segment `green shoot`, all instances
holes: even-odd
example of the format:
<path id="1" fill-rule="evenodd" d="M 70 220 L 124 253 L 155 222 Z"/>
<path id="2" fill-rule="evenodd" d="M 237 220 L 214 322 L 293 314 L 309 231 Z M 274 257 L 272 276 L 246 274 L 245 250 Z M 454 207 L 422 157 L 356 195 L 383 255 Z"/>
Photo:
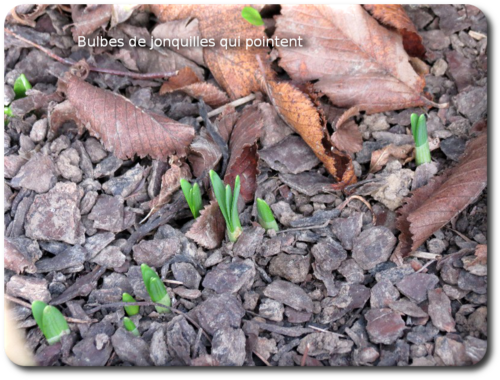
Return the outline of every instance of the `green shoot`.
<path id="1" fill-rule="evenodd" d="M 234 187 L 234 193 L 232 194 L 230 185 L 224 186 L 223 182 L 215 171 L 211 170 L 210 173 L 210 177 L 214 193 L 226 223 L 228 236 L 230 241 L 235 242 L 242 232 L 242 229 L 238 213 L 237 204 L 240 191 L 240 177 L 236 176 Z"/>
<path id="2" fill-rule="evenodd" d="M 253 25 L 258 26 L 264 25 L 264 22 L 259 12 L 254 8 L 247 6 L 245 7 L 244 7 L 241 13 L 242 17 L 248 22 Z"/>
<path id="3" fill-rule="evenodd" d="M 137 328 L 132 320 L 127 317 L 124 317 L 123 322 L 125 329 L 130 332 L 134 335 L 138 337 L 140 334 Z"/>
<path id="4" fill-rule="evenodd" d="M 183 193 L 187 202 L 192 213 L 194 218 L 196 218 L 200 215 L 200 211 L 202 207 L 202 200 L 199 186 L 196 182 L 193 186 L 185 179 L 181 179 L 180 182 Z"/>
<path id="5" fill-rule="evenodd" d="M 61 337 L 70 333 L 70 330 L 66 321 L 66 320 L 60 311 L 56 308 L 41 301 L 34 301 L 32 304 L 32 314 L 38 326 L 46 338 L 49 345 L 52 345 L 60 341 Z"/>
<path id="6" fill-rule="evenodd" d="M 143 280 L 147 291 L 150 297 L 153 302 L 162 304 L 168 307 L 172 306 L 171 305 L 171 300 L 168 294 L 165 286 L 159 277 L 158 274 L 147 265 L 142 263 L 141 269 Z M 170 312 L 170 309 L 157 306 L 155 306 L 158 313 L 166 313 Z"/>
<path id="7" fill-rule="evenodd" d="M 10 107 L 4 106 L 4 125 L 6 126 L 8 124 L 9 118 L 13 116 L 13 115 L 12 111 Z"/>
<path id="8" fill-rule="evenodd" d="M 14 84 L 14 88 L 13 89 L 16 96 L 16 99 L 22 98 L 26 96 L 26 91 L 32 88 L 31 84 L 30 83 L 26 77 L 25 74 L 21 74 L 16 80 Z"/>
<path id="9" fill-rule="evenodd" d="M 272 230 L 279 231 L 279 228 L 271 210 L 269 206 L 263 199 L 257 198 L 257 206 L 258 220 L 260 225 L 267 230 L 274 229 Z"/>
<path id="10" fill-rule="evenodd" d="M 139 306 L 135 305 L 131 306 L 125 306 L 124 308 L 128 316 L 132 316 L 138 314 L 139 312 Z M 136 301 L 131 295 L 127 293 L 123 293 L 122 297 L 122 301 L 125 302 L 136 302 Z"/>
<path id="11" fill-rule="evenodd" d="M 415 143 L 416 151 L 415 161 L 417 166 L 427 163 L 431 162 L 431 158 L 429 146 L 428 142 L 428 138 L 426 122 L 426 118 L 424 114 L 419 116 L 416 114 L 411 114 L 411 128 Z"/>

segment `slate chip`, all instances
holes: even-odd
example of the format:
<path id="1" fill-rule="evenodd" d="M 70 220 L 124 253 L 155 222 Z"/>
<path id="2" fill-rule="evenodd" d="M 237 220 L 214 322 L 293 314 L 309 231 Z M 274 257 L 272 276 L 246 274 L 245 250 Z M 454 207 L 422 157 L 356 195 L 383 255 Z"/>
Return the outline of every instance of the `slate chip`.
<path id="1" fill-rule="evenodd" d="M 205 275 L 202 285 L 205 288 L 211 289 L 220 294 L 225 293 L 236 293 L 243 289 L 245 290 L 250 289 L 256 272 L 254 263 L 249 259 L 242 261 L 235 261 L 231 263 L 221 263 Z"/>
<path id="2" fill-rule="evenodd" d="M 364 315 L 367 321 L 367 325 L 366 329 L 372 343 L 379 344 L 391 344 L 401 337 L 405 328 L 405 324 L 399 313 L 387 308 L 382 308 L 378 309 L 371 309 Z"/>
<path id="3" fill-rule="evenodd" d="M 11 181 L 10 185 L 14 188 L 24 188 L 32 190 L 40 194 L 45 193 L 55 186 L 57 179 L 57 175 L 55 165 L 50 157 L 41 153 L 37 153 L 25 164 L 20 169 L 15 177 Z"/>
<path id="4" fill-rule="evenodd" d="M 387 227 L 377 226 L 365 230 L 357 237 L 353 240 L 353 246 L 352 257 L 362 269 L 367 270 L 373 269 L 378 264 L 388 260 L 396 243 L 397 239 Z"/>
<path id="5" fill-rule="evenodd" d="M 134 260 L 139 264 L 144 263 L 152 267 L 158 268 L 163 266 L 167 261 L 180 252 L 181 248 L 181 243 L 179 239 L 175 237 L 168 239 L 163 239 L 143 240 L 132 248 Z"/>
<path id="6" fill-rule="evenodd" d="M 212 335 L 218 330 L 227 327 L 239 328 L 243 317 L 245 315 L 245 311 L 242 306 L 241 301 L 231 294 L 225 293 L 226 294 L 214 295 L 208 298 L 202 303 L 195 308 L 192 312 L 197 318 L 202 328 Z"/>
<path id="7" fill-rule="evenodd" d="M 149 348 L 147 343 L 141 338 L 135 336 L 123 328 L 119 328 L 111 338 L 112 345 L 115 352 L 122 361 L 138 366 L 151 366 L 152 363 L 149 354 Z"/>
<path id="8" fill-rule="evenodd" d="M 115 197 L 103 194 L 98 197 L 98 198 L 91 212 L 88 216 L 89 219 L 94 221 L 94 228 L 117 233 L 123 231 L 124 210 L 123 200 L 119 197 Z"/>
<path id="9" fill-rule="evenodd" d="M 306 280 L 310 269 L 310 262 L 311 260 L 310 255 L 293 255 L 282 253 L 272 258 L 269 268 L 269 273 L 275 276 L 279 276 L 294 283 L 300 283 Z"/>
<path id="10" fill-rule="evenodd" d="M 81 222 L 81 217 L 79 207 L 81 196 L 83 195 L 74 183 L 62 183 L 60 182 L 47 193 L 36 196 L 32 204 L 26 217 L 26 236 L 38 240 L 55 240 L 65 242 L 69 244 L 83 244 L 85 240 L 84 234 L 85 230 Z"/>
<path id="11" fill-rule="evenodd" d="M 299 311 L 313 312 L 313 302 L 307 293 L 299 286 L 287 281 L 280 280 L 276 280 L 264 289 L 264 295 L 293 308 Z"/>
<path id="12" fill-rule="evenodd" d="M 178 263 L 173 263 L 171 268 L 175 279 L 178 281 L 182 282 L 185 287 L 192 289 L 198 289 L 201 281 L 201 276 L 198 272 L 194 267 L 194 266 L 188 263 L 180 262 Z"/>
<path id="13" fill-rule="evenodd" d="M 83 247 L 79 245 L 75 245 L 70 247 L 61 253 L 57 255 L 52 258 L 48 258 L 40 260 L 36 263 L 37 273 L 45 273 L 53 271 L 60 271 L 69 268 L 78 266 L 83 264 L 88 258 L 88 254 L 87 250 Z"/>
<path id="14" fill-rule="evenodd" d="M 212 341 L 212 356 L 223 366 L 243 366 L 246 356 L 245 344 L 246 342 L 245 335 L 241 329 L 234 329 L 230 327 L 226 327 L 217 331 L 214 335 Z"/>
<path id="15" fill-rule="evenodd" d="M 439 282 L 439 278 L 432 274 L 419 273 L 415 273 L 405 277 L 400 281 L 396 285 L 399 291 L 410 299 L 418 304 L 426 300 L 428 290 L 434 289 Z"/>
<path id="16" fill-rule="evenodd" d="M 441 288 L 429 290 L 428 295 L 429 302 L 428 311 L 430 317 L 433 324 L 442 331 L 449 332 L 455 331 L 455 321 L 452 315 L 451 301 Z"/>

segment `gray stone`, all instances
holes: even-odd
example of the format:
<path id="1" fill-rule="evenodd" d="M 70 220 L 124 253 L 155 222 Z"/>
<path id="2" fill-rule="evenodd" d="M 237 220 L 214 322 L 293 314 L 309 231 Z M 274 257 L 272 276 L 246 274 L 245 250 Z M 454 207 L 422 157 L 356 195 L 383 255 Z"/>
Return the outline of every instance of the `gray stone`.
<path id="1" fill-rule="evenodd" d="M 127 331 L 123 328 L 119 328 L 111 338 L 111 341 L 115 352 L 120 359 L 126 363 L 130 363 L 136 366 L 151 366 L 152 364 L 149 354 L 149 348 L 147 343 L 140 337 L 136 337 L 131 333 Z"/>
<path id="2" fill-rule="evenodd" d="M 269 268 L 269 273 L 275 276 L 279 276 L 294 283 L 300 283 L 306 280 L 308 274 L 310 269 L 310 255 L 300 256 L 302 255 L 293 255 L 282 253 L 272 259 Z"/>
<path id="3" fill-rule="evenodd" d="M 399 291 L 417 304 L 426 300 L 428 290 L 434 289 L 439 282 L 439 279 L 435 275 L 431 274 L 419 273 L 414 273 L 414 274 L 407 276 L 397 283 L 396 285 Z"/>
<path id="4" fill-rule="evenodd" d="M 124 209 L 123 200 L 120 198 L 102 194 L 98 198 L 91 212 L 88 216 L 89 219 L 94 221 L 94 228 L 113 232 L 117 233 L 123 231 Z"/>
<path id="5" fill-rule="evenodd" d="M 276 280 L 264 289 L 264 295 L 275 300 L 280 302 L 297 310 L 300 311 L 304 310 L 308 312 L 313 312 L 313 303 L 311 299 L 301 287 L 290 282 L 280 280 Z"/>
<path id="6" fill-rule="evenodd" d="M 181 251 L 181 241 L 176 237 L 168 239 L 163 239 L 143 240 L 132 248 L 134 260 L 139 264 L 146 263 L 148 266 L 160 268 L 170 259 Z"/>
<path id="7" fill-rule="evenodd" d="M 74 183 L 59 183 L 48 192 L 48 193 L 36 196 L 30 208 L 26 218 L 26 236 L 39 240 L 55 240 L 65 242 L 69 244 L 83 244 L 85 240 L 84 234 L 85 230 L 81 222 L 81 218 L 79 205 L 82 194 Z"/>
<path id="8" fill-rule="evenodd" d="M 367 325 L 366 329 L 368 333 L 371 342 L 377 344 L 386 344 L 386 345 L 394 343 L 397 339 L 401 337 L 405 328 L 405 324 L 399 313 L 387 308 L 383 308 L 379 309 L 371 309 L 364 315 L 367 321 Z"/>
<path id="9" fill-rule="evenodd" d="M 377 284 L 371 288 L 371 292 L 370 303 L 372 309 L 381 308 L 385 308 L 389 306 L 393 302 L 398 299 L 400 295 L 398 291 L 389 280 L 385 279 L 380 280 Z"/>
<path id="10" fill-rule="evenodd" d="M 196 316 L 201 327 L 210 334 L 212 335 L 217 331 L 226 327 L 239 328 L 245 312 L 240 301 L 233 295 L 226 293 L 225 294 L 215 295 L 212 296 L 199 305 L 192 311 Z"/>
<path id="11" fill-rule="evenodd" d="M 234 329 L 227 326 L 226 328 L 216 331 L 212 340 L 212 356 L 219 362 L 221 366 L 241 366 L 244 364 L 246 355 L 245 345 L 246 341 L 244 333 L 241 329 Z"/>
<path id="12" fill-rule="evenodd" d="M 249 258 L 254 256 L 257 249 L 261 244 L 265 231 L 261 226 L 255 226 L 248 229 L 244 229 L 244 230 L 238 239 L 233 248 L 233 252 L 237 255 L 244 258 Z"/>
<path id="13" fill-rule="evenodd" d="M 252 260 L 248 259 L 242 261 L 235 261 L 231 263 L 221 263 L 211 271 L 207 273 L 203 280 L 203 287 L 206 288 L 211 289 L 220 294 L 223 293 L 238 293 L 241 289 L 246 290 L 251 288 L 256 271 L 255 270 L 255 266 Z"/>
<path id="14" fill-rule="evenodd" d="M 283 319 L 284 308 L 283 304 L 277 301 L 265 297 L 262 301 L 259 307 L 259 315 L 264 318 L 277 322 L 281 322 Z"/>
<path id="15" fill-rule="evenodd" d="M 360 233 L 362 228 L 363 222 L 363 213 L 359 212 L 356 212 L 347 218 L 336 218 L 331 221 L 332 231 L 339 240 L 344 248 L 347 250 L 352 250 L 353 246 L 353 239 L 357 237 Z"/>
<path id="16" fill-rule="evenodd" d="M 365 270 L 373 269 L 378 264 L 388 260 L 396 243 L 396 238 L 388 228 L 379 226 L 364 230 L 358 237 L 354 239 L 353 246 L 352 256 L 359 266 Z"/>
<path id="17" fill-rule="evenodd" d="M 201 276 L 192 264 L 186 263 L 180 262 L 182 263 L 173 263 L 171 267 L 175 280 L 182 282 L 185 287 L 193 289 L 198 289 L 201 281 Z"/>

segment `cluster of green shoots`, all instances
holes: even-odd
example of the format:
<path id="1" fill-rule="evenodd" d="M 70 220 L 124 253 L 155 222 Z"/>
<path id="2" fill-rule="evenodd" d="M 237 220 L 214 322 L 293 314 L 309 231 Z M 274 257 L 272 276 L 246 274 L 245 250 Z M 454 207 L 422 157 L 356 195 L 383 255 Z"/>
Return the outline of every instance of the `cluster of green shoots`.
<path id="1" fill-rule="evenodd" d="M 26 96 L 26 91 L 32 88 L 31 84 L 30 83 L 26 77 L 25 74 L 21 74 L 16 80 L 14 84 L 14 88 L 13 89 L 15 94 L 15 98 L 18 99 L 22 98 Z M 6 120 L 5 118 L 5 123 L 7 123 L 8 118 L 12 117 L 13 115 L 12 111 L 10 107 L 11 106 L 4 106 L 4 113 L 7 118 Z"/>
<path id="2" fill-rule="evenodd" d="M 48 305 L 44 302 L 35 300 L 32 304 L 32 314 L 38 326 L 46 338 L 50 346 L 60 341 L 62 336 L 69 334 L 70 330 L 65 318 L 59 310 L 53 306 Z M 166 313 L 170 312 L 171 300 L 163 283 L 156 272 L 147 265 L 142 263 L 141 269 L 143 280 L 147 291 L 152 301 L 166 306 L 167 307 L 155 306 L 158 313 Z M 129 318 L 139 313 L 139 305 L 130 305 L 124 307 L 127 317 L 124 317 L 123 324 L 126 330 L 131 332 L 134 336 L 139 336 L 140 334 L 133 321 Z M 123 293 L 122 297 L 122 301 L 128 303 L 136 303 L 136 301 L 129 293 Z"/>
<path id="3" fill-rule="evenodd" d="M 424 114 L 419 116 L 414 113 L 411 116 L 411 129 L 412 133 L 415 143 L 415 151 L 416 149 L 415 161 L 417 166 L 427 163 L 431 162 L 431 156 L 428 141 L 428 135 L 427 131 L 426 118 Z"/>
<path id="4" fill-rule="evenodd" d="M 209 174 L 214 194 L 226 223 L 227 236 L 231 242 L 235 242 L 242 233 L 242 228 L 237 207 L 240 190 L 240 177 L 236 176 L 233 188 L 228 184 L 225 185 L 219 176 L 214 170 L 210 170 Z M 199 216 L 202 205 L 202 201 L 199 187 L 197 183 L 191 185 L 186 179 L 181 179 L 180 182 L 183 193 L 192 213 L 195 219 Z M 269 206 L 264 200 L 257 198 L 257 202 L 258 220 L 262 227 L 267 230 L 271 230 L 279 231 L 277 223 Z"/>

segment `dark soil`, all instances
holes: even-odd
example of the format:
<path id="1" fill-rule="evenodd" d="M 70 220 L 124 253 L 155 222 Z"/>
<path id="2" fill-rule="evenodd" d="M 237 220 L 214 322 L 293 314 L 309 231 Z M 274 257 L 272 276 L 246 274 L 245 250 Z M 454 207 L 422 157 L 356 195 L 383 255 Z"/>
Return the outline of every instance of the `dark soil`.
<path id="1" fill-rule="evenodd" d="M 58 306 L 65 316 L 91 323 L 70 323 L 71 334 L 54 346 L 48 346 L 26 306 L 12 302 L 15 323 L 26 332 L 26 349 L 34 353 L 40 365 L 61 366 L 200 365 L 295 366 L 464 366 L 479 362 L 487 347 L 487 279 L 485 266 L 464 266 L 473 259 L 476 245 L 487 244 L 487 191 L 447 225 L 436 233 L 399 267 L 390 260 L 399 232 L 395 227 L 395 210 L 417 185 L 457 162 L 473 129 L 480 128 L 487 118 L 487 25 L 483 14 L 472 6 L 433 5 L 429 7 L 407 7 L 408 12 L 423 37 L 430 69 L 426 89 L 438 103 L 450 103 L 449 108 L 428 111 L 429 134 L 441 144 L 432 154 L 434 170 L 416 172 L 413 161 L 405 166 L 393 161 L 377 174 L 368 174 L 371 153 L 391 143 L 398 145 L 413 142 L 407 131 L 413 109 L 357 117 L 364 139 L 363 150 L 353 157 L 358 180 L 378 179 L 356 191 L 370 203 L 373 213 L 357 198 L 339 210 L 346 196 L 339 192 L 326 192 L 320 181 L 328 182 L 327 173 L 302 140 L 286 131 L 271 142 L 280 148 L 261 143 L 257 194 L 269 203 L 280 225 L 281 233 L 267 232 L 256 226 L 254 204 L 247 204 L 240 215 L 244 231 L 236 245 L 226 240 L 220 248 L 206 251 L 184 236 L 192 222 L 180 194 L 142 225 L 140 221 L 149 213 L 149 201 L 159 193 L 159 179 L 169 166 L 149 159 L 118 160 L 87 132 L 79 137 L 75 123 L 67 123 L 61 135 L 48 134 L 47 106 L 32 106 L 23 119 L 12 119 L 4 129 L 4 216 L 6 249 L 20 253 L 24 274 L 5 269 L 5 294 L 27 303 L 39 299 Z M 199 128 L 197 101 L 181 93 L 158 96 L 159 82 L 138 81 L 123 77 L 92 73 L 86 81 L 122 94 L 138 105 Z M 24 72 L 36 89 L 47 95 L 55 90 L 56 74 L 68 69 L 37 50 L 16 43 L 9 37 L 5 47 L 5 99 L 12 99 L 12 85 L 17 76 Z M 68 30 L 60 27 L 72 21 L 53 10 L 38 19 L 34 29 L 16 25 L 16 32 L 77 60 L 83 56 L 102 66 L 125 69 L 113 56 L 76 47 Z M 123 291 L 131 294 L 139 301 L 149 301 L 138 266 L 145 262 L 154 267 L 165 281 L 177 312 L 158 314 L 152 306 L 142 306 L 139 315 L 133 317 L 142 337 L 134 337 L 123 329 L 124 308 L 106 305 L 120 302 Z M 127 22 L 148 26 L 151 20 L 139 14 Z M 299 149 L 302 158 L 293 166 L 288 162 Z"/>

